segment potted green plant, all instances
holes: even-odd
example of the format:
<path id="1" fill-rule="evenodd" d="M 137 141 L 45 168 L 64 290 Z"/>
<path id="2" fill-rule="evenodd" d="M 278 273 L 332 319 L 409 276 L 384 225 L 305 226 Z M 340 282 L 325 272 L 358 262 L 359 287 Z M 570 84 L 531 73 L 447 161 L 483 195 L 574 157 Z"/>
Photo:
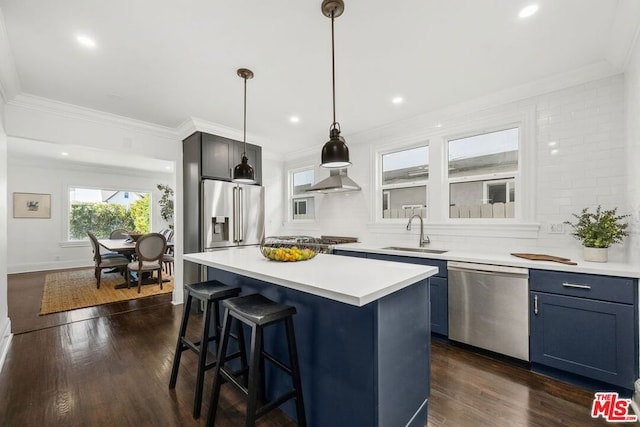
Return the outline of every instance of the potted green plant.
<path id="1" fill-rule="evenodd" d="M 621 243 L 623 238 L 628 236 L 627 228 L 629 223 L 621 221 L 630 215 L 617 215 L 617 208 L 610 210 L 603 210 L 599 205 L 595 213 L 589 212 L 588 208 L 584 208 L 580 214 L 572 214 L 578 221 L 574 223 L 567 221 L 564 222 L 574 228 L 573 236 L 582 241 L 584 249 L 584 261 L 607 262 L 608 258 L 608 248 L 615 243 Z"/>
<path id="2" fill-rule="evenodd" d="M 158 184 L 157 187 L 162 193 L 162 195 L 159 201 L 160 209 L 160 214 L 163 220 L 167 222 L 170 229 L 174 229 L 173 228 L 174 202 L 173 201 L 174 190 L 167 185 L 163 184 Z"/>

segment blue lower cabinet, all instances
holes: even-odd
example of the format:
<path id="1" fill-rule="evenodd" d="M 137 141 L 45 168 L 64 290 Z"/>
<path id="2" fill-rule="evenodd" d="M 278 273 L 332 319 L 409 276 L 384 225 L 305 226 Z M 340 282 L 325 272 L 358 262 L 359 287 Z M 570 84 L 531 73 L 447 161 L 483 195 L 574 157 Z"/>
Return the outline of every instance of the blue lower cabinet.
<path id="1" fill-rule="evenodd" d="M 338 250 L 334 250 L 333 253 L 335 255 L 347 256 L 354 257 L 367 258 L 367 253 L 361 252 L 350 251 Z"/>
<path id="2" fill-rule="evenodd" d="M 637 374 L 636 327 L 637 323 L 634 305 L 540 292 L 530 291 L 530 354 L 531 362 L 558 369 L 632 390 Z"/>
<path id="3" fill-rule="evenodd" d="M 406 256 L 370 253 L 342 250 L 334 250 L 333 254 L 336 255 L 358 257 L 397 262 L 410 263 L 438 267 L 438 273 L 430 278 L 431 324 L 431 332 L 448 336 L 448 293 L 447 262 L 443 260 L 436 260 L 418 257 L 410 257 Z"/>
<path id="4" fill-rule="evenodd" d="M 436 277 L 430 277 L 431 309 L 431 331 L 440 334 L 447 336 L 448 334 L 448 282 L 446 278 Z"/>

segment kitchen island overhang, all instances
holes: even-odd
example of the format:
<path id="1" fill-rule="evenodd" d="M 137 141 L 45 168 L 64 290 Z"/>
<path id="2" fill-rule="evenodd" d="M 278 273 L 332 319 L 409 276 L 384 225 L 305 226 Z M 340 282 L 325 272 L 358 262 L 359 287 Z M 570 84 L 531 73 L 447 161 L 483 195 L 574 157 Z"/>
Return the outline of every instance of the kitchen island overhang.
<path id="1" fill-rule="evenodd" d="M 185 260 L 209 267 L 207 277 L 231 285 L 241 286 L 244 294 L 258 292 L 273 300 L 296 306 L 298 314 L 294 317 L 308 422 L 310 426 L 336 425 L 361 426 L 422 426 L 426 424 L 430 363 L 430 329 L 429 278 L 438 271 L 433 267 L 322 254 L 309 261 L 286 263 L 270 261 L 262 257 L 257 246 L 183 255 Z M 267 395 L 272 397 L 290 386 L 289 379 L 267 364 L 266 373 L 268 386 Z M 265 347 L 286 360 L 286 349 L 283 345 L 283 331 L 274 326 L 272 330 L 265 330 Z M 281 408 L 293 418 L 295 413 L 293 402 L 287 402 Z"/>

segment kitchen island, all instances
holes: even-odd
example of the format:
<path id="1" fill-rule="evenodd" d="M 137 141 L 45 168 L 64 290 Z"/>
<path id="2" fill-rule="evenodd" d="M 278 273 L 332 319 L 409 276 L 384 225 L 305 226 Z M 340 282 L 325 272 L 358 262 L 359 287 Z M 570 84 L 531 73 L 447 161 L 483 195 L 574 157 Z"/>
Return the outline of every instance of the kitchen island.
<path id="1" fill-rule="evenodd" d="M 294 317 L 308 425 L 315 426 L 425 426 L 427 419 L 427 402 L 430 378 L 430 327 L 429 278 L 438 271 L 433 267 L 319 254 L 311 260 L 292 263 L 273 262 L 262 257 L 257 246 L 183 255 L 184 260 L 207 266 L 209 279 L 215 279 L 227 284 L 241 286 L 244 294 L 257 292 L 275 301 L 295 306 L 298 314 Z M 287 360 L 283 331 L 274 326 L 265 331 L 265 348 L 279 358 Z M 267 396 L 279 395 L 281 391 L 290 388 L 290 379 L 266 363 Z M 294 402 L 287 402 L 281 408 L 295 419 Z"/>

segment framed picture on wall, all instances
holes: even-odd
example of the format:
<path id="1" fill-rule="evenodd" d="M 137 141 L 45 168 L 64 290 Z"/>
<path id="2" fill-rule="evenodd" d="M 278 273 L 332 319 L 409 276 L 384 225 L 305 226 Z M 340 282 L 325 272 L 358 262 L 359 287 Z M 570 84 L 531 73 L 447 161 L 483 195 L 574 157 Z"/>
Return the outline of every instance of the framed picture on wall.
<path id="1" fill-rule="evenodd" d="M 27 193 L 23 193 L 13 192 L 13 218 L 51 218 L 51 194 Z"/>

